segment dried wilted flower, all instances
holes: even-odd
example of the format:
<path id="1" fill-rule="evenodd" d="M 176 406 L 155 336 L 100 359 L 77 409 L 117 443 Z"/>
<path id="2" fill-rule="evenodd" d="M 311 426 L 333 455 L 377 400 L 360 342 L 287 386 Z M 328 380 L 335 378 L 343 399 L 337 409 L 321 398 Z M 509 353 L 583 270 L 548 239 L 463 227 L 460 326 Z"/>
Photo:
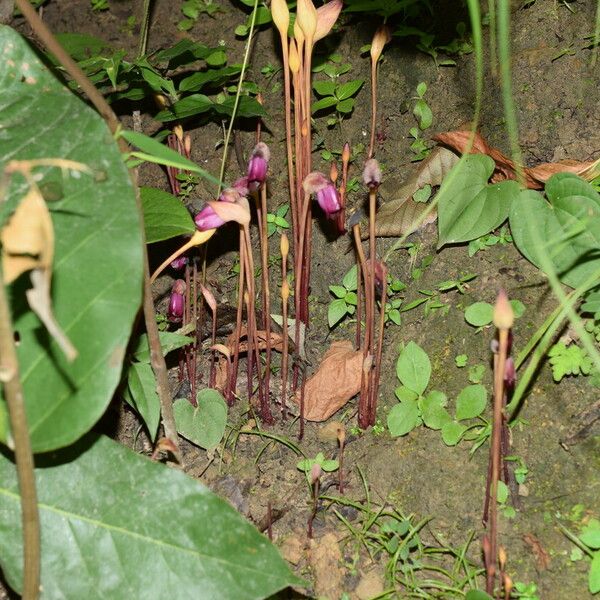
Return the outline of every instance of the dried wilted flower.
<path id="1" fill-rule="evenodd" d="M 380 57 L 384 47 L 386 43 L 390 42 L 392 38 L 390 30 L 387 25 L 381 25 L 375 32 L 371 46 L 370 53 L 372 60 L 376 63 Z"/>
<path id="2" fill-rule="evenodd" d="M 249 190 L 248 189 L 248 177 L 242 177 L 233 183 L 232 187 L 239 195 L 243 197 L 248 195 Z"/>
<path id="3" fill-rule="evenodd" d="M 266 179 L 268 168 L 268 163 L 270 156 L 270 152 L 268 146 L 263 142 L 259 142 L 254 148 L 248 164 L 247 181 L 249 189 L 253 191 L 259 189 Z"/>
<path id="4" fill-rule="evenodd" d="M 314 485 L 320 478 L 322 474 L 322 468 L 320 464 L 318 463 L 314 463 L 311 468 L 310 475 L 310 480 L 312 485 Z"/>
<path id="5" fill-rule="evenodd" d="M 341 209 L 339 195 L 336 188 L 330 180 L 325 177 L 322 173 L 315 171 L 306 176 L 303 182 L 303 187 L 306 193 L 311 194 L 315 194 L 317 201 L 327 217 L 331 217 Z"/>
<path id="6" fill-rule="evenodd" d="M 380 167 L 378 161 L 372 158 L 366 161 L 363 172 L 363 181 L 367 187 L 371 190 L 377 189 L 381 183 L 382 175 Z"/>

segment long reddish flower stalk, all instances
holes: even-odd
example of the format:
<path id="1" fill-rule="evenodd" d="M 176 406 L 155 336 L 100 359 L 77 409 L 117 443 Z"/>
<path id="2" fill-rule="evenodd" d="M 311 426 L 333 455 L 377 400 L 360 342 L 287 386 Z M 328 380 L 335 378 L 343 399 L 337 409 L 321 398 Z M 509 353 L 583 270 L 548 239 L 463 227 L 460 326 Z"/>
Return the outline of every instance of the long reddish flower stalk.
<path id="1" fill-rule="evenodd" d="M 244 269 L 245 259 L 245 253 L 244 232 L 240 225 L 239 232 L 239 265 L 238 288 L 238 295 L 236 321 L 236 326 L 234 336 L 233 362 L 228 381 L 227 394 L 227 401 L 229 406 L 233 405 L 236 389 L 239 364 L 239 352 L 242 327 L 243 308 L 244 304 L 245 268 Z"/>
<path id="2" fill-rule="evenodd" d="M 371 61 L 371 133 L 368 157 L 372 159 L 374 151 L 375 132 L 376 122 L 377 94 L 377 65 L 385 44 L 391 40 L 391 33 L 387 25 L 382 25 L 375 32 L 370 51 Z"/>
<path id="3" fill-rule="evenodd" d="M 282 311 L 282 334 L 283 338 L 282 347 L 281 388 L 282 389 L 281 396 L 282 416 L 285 421 L 286 417 L 287 389 L 289 340 L 288 331 L 288 311 L 289 285 L 287 277 L 287 264 L 289 249 L 289 244 L 287 236 L 284 233 L 281 237 L 280 247 L 282 260 L 282 278 L 281 289 Z"/>
<path id="4" fill-rule="evenodd" d="M 494 309 L 493 320 L 494 324 L 497 329 L 499 346 L 494 372 L 494 387 L 492 437 L 490 449 L 490 460 L 492 467 L 492 474 L 490 486 L 489 535 L 489 554 L 486 567 L 486 590 L 488 594 L 493 595 L 498 563 L 497 501 L 498 483 L 500 476 L 501 454 L 501 435 L 503 424 L 503 418 L 504 380 L 508 350 L 509 334 L 514 322 L 514 315 L 506 293 L 502 289 L 498 295 Z"/>

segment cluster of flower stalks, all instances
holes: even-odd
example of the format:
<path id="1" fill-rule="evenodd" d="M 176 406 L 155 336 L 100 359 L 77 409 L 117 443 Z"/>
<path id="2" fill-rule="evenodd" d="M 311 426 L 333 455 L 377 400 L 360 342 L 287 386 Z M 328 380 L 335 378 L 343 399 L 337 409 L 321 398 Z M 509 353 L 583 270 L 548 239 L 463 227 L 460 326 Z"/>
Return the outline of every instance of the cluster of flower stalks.
<path id="1" fill-rule="evenodd" d="M 197 324 L 201 308 L 196 303 L 199 288 L 213 314 L 212 350 L 209 386 L 215 386 L 215 352 L 225 355 L 227 369 L 225 395 L 229 403 L 233 403 L 236 394 L 240 354 L 246 354 L 248 398 L 258 395 L 262 420 L 267 423 L 274 421 L 270 403 L 271 354 L 274 337 L 271 331 L 271 298 L 269 286 L 269 255 L 267 233 L 267 181 L 270 150 L 260 139 L 260 122 L 257 127 L 257 143 L 248 162 L 246 175 L 221 192 L 217 200 L 208 202 L 195 217 L 197 233 L 159 267 L 153 279 L 167 266 L 185 270 L 185 279 L 178 279 L 173 283 L 168 316 L 171 321 Z M 322 212 L 340 235 L 346 231 L 345 205 L 350 149 L 347 142 L 343 148 L 341 178 L 336 164 L 332 163 L 328 176 L 312 170 L 311 157 L 312 140 L 311 123 L 311 58 L 315 43 L 330 32 L 343 6 L 341 0 L 333 0 L 316 10 L 310 0 L 299 0 L 292 38 L 288 36 L 290 14 L 285 0 L 273 0 L 271 7 L 274 23 L 280 35 L 284 68 L 284 92 L 287 160 L 293 235 L 291 241 L 284 234 L 281 239 L 281 307 L 283 332 L 277 348 L 281 353 L 281 408 L 284 419 L 289 391 L 296 393 L 300 403 L 300 437 L 303 433 L 304 391 L 305 374 L 302 366 L 304 330 L 309 325 L 308 302 L 310 276 L 312 229 L 312 198 L 316 200 Z M 381 359 L 387 276 L 386 266 L 377 260 L 375 244 L 375 217 L 377 192 L 381 181 L 381 171 L 373 156 L 376 97 L 377 62 L 389 35 L 385 27 L 376 32 L 371 49 L 372 71 L 372 122 L 371 143 L 363 177 L 369 193 L 369 257 L 365 257 L 361 242 L 360 222 L 349 224 L 354 237 L 359 268 L 359 293 L 356 344 L 363 353 L 363 368 L 359 407 L 359 425 L 364 428 L 374 424 Z M 204 242 L 213 231 L 231 220 L 239 225 L 239 273 L 236 329 L 230 344 L 216 344 L 216 302 L 209 290 L 197 283 L 196 261 L 188 261 L 185 251 Z M 255 206 L 260 252 L 261 312 L 256 311 L 255 267 L 249 227 L 251 217 L 250 202 Z M 169 146 L 189 158 L 190 140 L 177 125 L 168 140 Z M 181 356 L 181 373 L 186 367 L 193 389 L 195 385 L 196 344 L 192 344 Z M 288 318 L 290 287 L 288 280 L 288 262 L 291 255 L 293 259 L 294 332 L 288 332 Z M 168 176 L 173 194 L 178 194 L 180 174 L 176 169 L 168 168 Z M 295 339 L 291 386 L 288 382 L 289 362 L 289 338 Z M 365 325 L 363 335 L 361 324 L 363 316 Z"/>

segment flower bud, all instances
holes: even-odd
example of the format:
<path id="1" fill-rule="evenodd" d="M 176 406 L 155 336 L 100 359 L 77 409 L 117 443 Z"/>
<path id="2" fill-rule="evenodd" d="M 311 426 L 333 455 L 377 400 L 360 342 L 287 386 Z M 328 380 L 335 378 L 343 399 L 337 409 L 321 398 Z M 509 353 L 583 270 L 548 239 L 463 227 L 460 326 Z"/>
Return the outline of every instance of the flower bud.
<path id="1" fill-rule="evenodd" d="M 186 285 L 184 281 L 179 279 L 173 283 L 168 310 L 168 319 L 171 321 L 178 322 L 182 320 L 184 309 L 184 302 L 185 304 L 184 296 L 186 289 Z"/>
<path id="2" fill-rule="evenodd" d="M 205 231 L 218 228 L 226 222 L 217 215 L 215 211 L 210 205 L 206 205 L 195 217 L 194 220 L 196 227 L 200 231 Z"/>
<path id="3" fill-rule="evenodd" d="M 381 182 L 382 176 L 381 170 L 377 160 L 372 158 L 366 161 L 363 172 L 363 181 L 370 191 L 375 190 L 378 188 Z"/>
<path id="4" fill-rule="evenodd" d="M 280 246 L 281 255 L 284 260 L 287 258 L 289 251 L 289 241 L 287 236 L 285 233 L 281 235 Z"/>
<path id="5" fill-rule="evenodd" d="M 255 191 L 260 188 L 265 181 L 267 176 L 268 164 L 270 156 L 270 152 L 267 145 L 263 142 L 259 142 L 255 147 L 250 158 L 248 165 L 247 177 L 249 190 Z"/>
<path id="6" fill-rule="evenodd" d="M 387 25 L 381 25 L 375 32 L 371 46 L 370 52 L 373 63 L 376 63 L 380 57 L 384 47 L 386 43 L 390 42 L 392 38 L 390 30 Z"/>
<path id="7" fill-rule="evenodd" d="M 320 478 L 322 474 L 322 469 L 320 464 L 318 463 L 314 463 L 311 468 L 310 475 L 310 480 L 312 485 L 314 485 Z"/>
<path id="8" fill-rule="evenodd" d="M 505 385 L 509 388 L 513 388 L 516 382 L 517 377 L 516 372 L 514 361 L 512 357 L 508 357 L 506 360 L 504 374 L 504 379 Z"/>
<path id="9" fill-rule="evenodd" d="M 514 321 L 514 314 L 506 293 L 504 290 L 500 290 L 494 307 L 493 316 L 493 322 L 496 328 L 500 330 L 508 330 L 512 328 Z"/>

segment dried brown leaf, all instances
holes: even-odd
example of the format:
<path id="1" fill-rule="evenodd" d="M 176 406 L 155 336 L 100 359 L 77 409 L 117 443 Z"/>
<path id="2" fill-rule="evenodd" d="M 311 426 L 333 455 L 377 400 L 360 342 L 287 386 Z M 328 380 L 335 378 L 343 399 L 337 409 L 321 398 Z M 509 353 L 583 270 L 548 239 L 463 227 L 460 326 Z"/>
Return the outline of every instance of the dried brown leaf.
<path id="1" fill-rule="evenodd" d="M 412 197 L 414 193 L 426 185 L 439 186 L 447 174 L 459 159 L 455 153 L 441 146 L 433 149 L 431 153 L 419 166 L 397 193 L 395 198 L 385 203 L 377 213 L 375 229 L 378 237 L 397 237 L 408 235 L 423 226 L 436 220 L 437 214 L 435 210 L 431 211 L 423 220 L 423 213 L 429 209 L 428 204 L 415 202 Z"/>
<path id="2" fill-rule="evenodd" d="M 0 233 L 2 247 L 3 275 L 6 283 L 11 283 L 23 273 L 36 268 L 51 269 L 54 250 L 54 234 L 51 218 L 45 202 L 37 187 L 32 186 Z"/>
<path id="3" fill-rule="evenodd" d="M 546 570 L 550 565 L 550 556 L 541 543 L 532 533 L 525 533 L 523 537 L 524 542 L 528 545 L 536 558 L 537 566 L 539 570 Z"/>
<path id="4" fill-rule="evenodd" d="M 355 350 L 351 341 L 334 341 L 323 357 L 320 367 L 306 383 L 304 394 L 304 416 L 306 420 L 319 422 L 324 421 L 336 412 L 360 391 L 361 379 L 361 372 L 363 360 L 362 351 Z M 294 397 L 294 401 L 299 404 L 300 395 L 298 391 Z"/>
<path id="5" fill-rule="evenodd" d="M 589 181 L 600 174 L 600 160 L 584 162 L 569 160 L 553 163 L 543 163 L 534 167 L 524 167 L 523 172 L 528 189 L 543 189 L 545 182 L 554 174 L 564 172 L 574 173 Z M 497 149 L 490 146 L 480 134 L 476 133 L 469 153 L 479 153 L 489 155 L 495 162 L 495 170 L 491 179 L 493 183 L 507 179 L 516 179 L 516 167 L 514 162 Z M 467 130 L 457 130 L 449 132 L 445 132 L 437 135 L 433 139 L 461 154 L 467 149 L 471 133 Z"/>

